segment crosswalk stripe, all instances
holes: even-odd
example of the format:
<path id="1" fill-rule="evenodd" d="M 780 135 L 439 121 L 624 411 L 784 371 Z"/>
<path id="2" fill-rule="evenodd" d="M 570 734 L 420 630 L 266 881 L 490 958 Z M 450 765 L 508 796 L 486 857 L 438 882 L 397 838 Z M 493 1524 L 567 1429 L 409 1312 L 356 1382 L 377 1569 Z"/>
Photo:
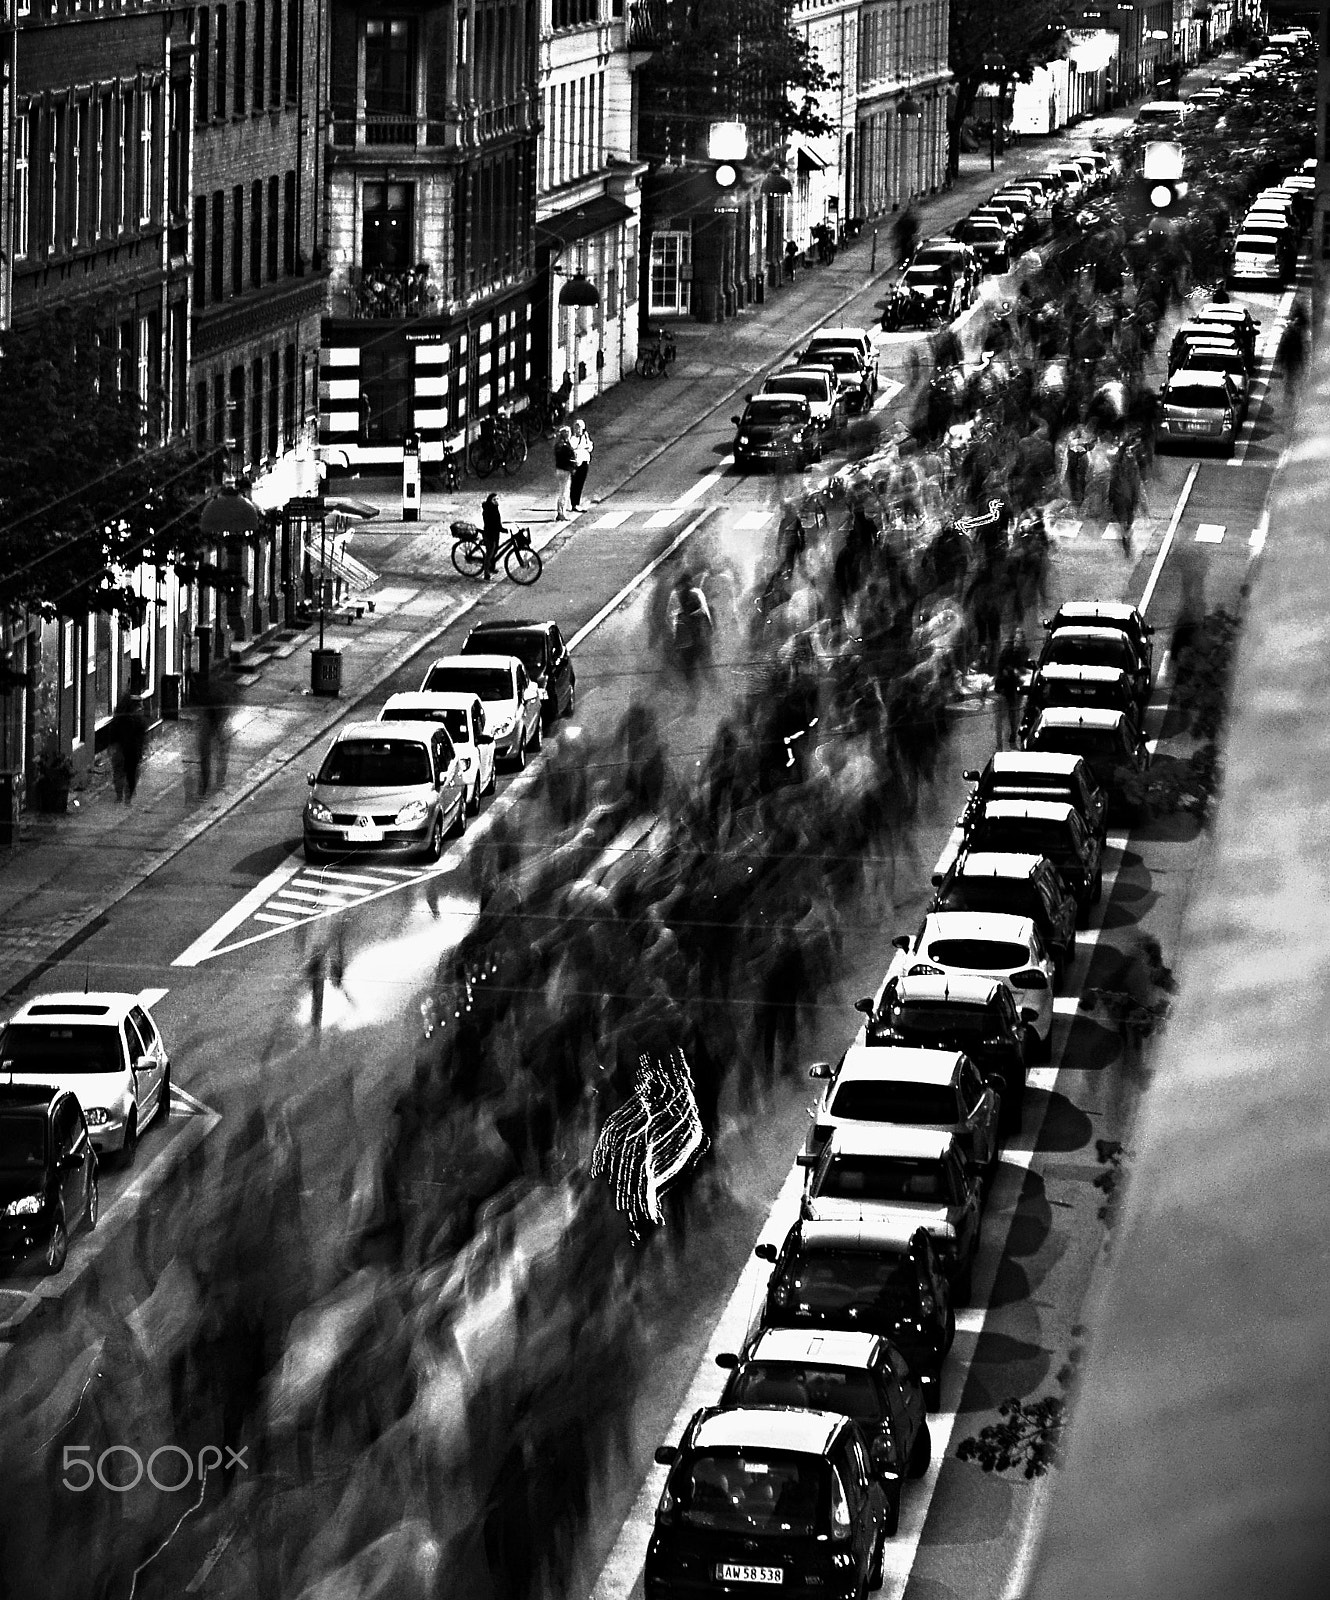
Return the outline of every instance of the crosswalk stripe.
<path id="1" fill-rule="evenodd" d="M 1217 543 L 1222 541 L 1227 525 L 1208 523 L 1200 523 L 1194 535 L 1194 542 Z"/>
<path id="2" fill-rule="evenodd" d="M 269 904 L 280 909 L 306 909 L 311 906 L 322 906 L 326 905 L 347 906 L 355 904 L 363 898 L 362 894 L 350 891 L 326 892 L 285 889 L 274 896 Z"/>
<path id="3" fill-rule="evenodd" d="M 773 519 L 774 513 L 768 511 L 748 512 L 740 517 L 734 525 L 739 530 L 751 531 L 763 529 Z"/>
<path id="4" fill-rule="evenodd" d="M 629 511 L 617 511 L 605 513 L 588 526 L 595 529 L 614 529 L 623 525 L 633 513 Z"/>
<path id="5" fill-rule="evenodd" d="M 304 884 L 315 886 L 343 883 L 379 888 L 385 886 L 384 878 L 368 874 L 358 874 L 338 868 L 325 868 L 318 871 L 298 874 L 294 881 L 297 885 Z"/>
<path id="6" fill-rule="evenodd" d="M 255 912 L 252 920 L 273 924 L 279 926 L 292 926 L 299 918 L 274 915 L 266 912 Z"/>
<path id="7" fill-rule="evenodd" d="M 645 526 L 649 528 L 665 528 L 683 516 L 686 508 L 682 506 L 668 507 L 656 512 L 648 518 Z"/>

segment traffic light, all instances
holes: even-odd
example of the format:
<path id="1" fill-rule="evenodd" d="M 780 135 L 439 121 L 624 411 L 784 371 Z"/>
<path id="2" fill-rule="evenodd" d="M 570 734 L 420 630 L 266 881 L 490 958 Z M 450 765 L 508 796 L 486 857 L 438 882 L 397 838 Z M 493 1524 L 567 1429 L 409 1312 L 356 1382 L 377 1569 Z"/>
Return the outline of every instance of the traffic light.
<path id="1" fill-rule="evenodd" d="M 1147 209 L 1159 216 L 1178 216 L 1184 211 L 1189 187 L 1184 176 L 1184 152 L 1181 144 L 1174 141 L 1160 140 L 1147 143 L 1143 155 L 1141 174 L 1143 180 Z"/>
<path id="2" fill-rule="evenodd" d="M 713 196 L 713 211 L 739 211 L 739 190 L 744 181 L 743 169 L 736 161 L 716 161 L 711 164 L 710 173 Z"/>

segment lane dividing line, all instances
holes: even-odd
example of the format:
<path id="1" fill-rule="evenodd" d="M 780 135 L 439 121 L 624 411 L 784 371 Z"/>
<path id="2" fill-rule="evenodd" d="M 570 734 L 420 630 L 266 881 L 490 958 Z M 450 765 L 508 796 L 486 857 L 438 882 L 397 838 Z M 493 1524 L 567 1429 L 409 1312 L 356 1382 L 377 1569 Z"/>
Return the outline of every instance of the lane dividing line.
<path id="1" fill-rule="evenodd" d="M 1144 617 L 1170 550 L 1199 470 L 1200 461 L 1193 461 L 1171 516 L 1169 524 L 1138 608 L 1140 615 Z"/>

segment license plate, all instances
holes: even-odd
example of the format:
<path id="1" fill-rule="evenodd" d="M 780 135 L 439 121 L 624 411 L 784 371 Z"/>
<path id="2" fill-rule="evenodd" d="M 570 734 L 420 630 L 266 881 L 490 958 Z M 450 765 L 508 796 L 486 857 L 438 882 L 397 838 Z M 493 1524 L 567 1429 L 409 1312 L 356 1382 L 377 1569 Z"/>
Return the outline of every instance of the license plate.
<path id="1" fill-rule="evenodd" d="M 384 836 L 383 830 L 370 824 L 357 821 L 348 831 L 348 840 L 360 842 L 380 842 Z"/>
<path id="2" fill-rule="evenodd" d="M 783 1569 L 767 1567 L 724 1563 L 717 1567 L 717 1580 L 721 1582 L 746 1582 L 782 1585 L 784 1579 Z"/>

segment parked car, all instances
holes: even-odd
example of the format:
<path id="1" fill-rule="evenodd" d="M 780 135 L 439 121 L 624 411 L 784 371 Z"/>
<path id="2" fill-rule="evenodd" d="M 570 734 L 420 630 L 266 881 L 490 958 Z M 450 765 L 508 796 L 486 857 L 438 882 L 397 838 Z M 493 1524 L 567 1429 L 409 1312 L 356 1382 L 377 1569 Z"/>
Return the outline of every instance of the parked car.
<path id="1" fill-rule="evenodd" d="M 416 856 L 428 862 L 438 862 L 446 835 L 465 831 L 468 798 L 466 773 L 445 727 L 436 721 L 351 723 L 339 730 L 317 771 L 308 773 L 309 794 L 303 812 L 304 857 L 308 863 L 319 863 L 355 852 Z"/>
<path id="2" fill-rule="evenodd" d="M 571 716 L 575 708 L 576 671 L 558 625 L 554 620 L 496 619 L 480 622 L 471 628 L 462 647 L 462 655 L 505 655 L 519 658 L 530 679 L 540 690 L 545 727 L 549 729 L 562 716 Z"/>
<path id="3" fill-rule="evenodd" d="M 1090 627 L 1116 629 L 1127 637 L 1137 658 L 1137 676 L 1143 678 L 1147 696 L 1153 668 L 1153 627 L 1146 623 L 1135 606 L 1129 603 L 1098 601 L 1069 601 L 1063 603 L 1051 618 L 1045 619 L 1044 626 L 1051 635 L 1064 627 Z"/>
<path id="4" fill-rule="evenodd" d="M 802 471 L 820 457 L 823 445 L 808 402 L 802 395 L 790 392 L 758 394 L 747 403 L 741 416 L 731 417 L 736 429 L 734 448 L 735 465 L 742 470 L 764 465 Z"/>
<path id="5" fill-rule="evenodd" d="M 927 1411 L 940 1410 L 942 1364 L 954 1340 L 955 1320 L 950 1288 L 927 1230 L 910 1222 L 874 1220 L 848 1224 L 801 1220 L 790 1229 L 781 1247 L 759 1243 L 754 1255 L 774 1264 L 760 1313 L 760 1327 L 853 1330 L 884 1336 L 903 1355 L 922 1386 Z"/>
<path id="6" fill-rule="evenodd" d="M 1107 824 L 1107 797 L 1082 757 L 1054 752 L 995 752 L 983 769 L 968 769 L 963 775 L 973 786 L 953 833 L 959 847 L 971 819 L 991 798 L 1044 798 L 1065 800 L 1076 808 L 1087 828 L 1104 842 Z"/>
<path id="7" fill-rule="evenodd" d="M 728 1597 L 753 1587 L 778 1586 L 785 1593 L 811 1593 L 832 1600 L 858 1600 L 881 1583 L 888 1514 L 886 1490 L 871 1466 L 867 1440 L 857 1422 L 839 1413 L 783 1408 L 700 1409 L 689 1422 L 678 1445 L 658 1447 L 655 1460 L 670 1468 L 645 1556 L 644 1600 L 702 1600 L 702 1596 Z"/>
<path id="8" fill-rule="evenodd" d="M 530 679 L 521 658 L 507 653 L 453 655 L 436 659 L 427 670 L 420 686 L 422 691 L 473 694 L 480 699 L 485 715 L 485 732 L 494 740 L 496 760 L 507 760 L 519 770 L 525 768 L 528 751 L 539 751 L 543 741 L 542 695 L 539 686 Z"/>
<path id="9" fill-rule="evenodd" d="M 896 286 L 897 292 L 918 295 L 935 316 L 944 322 L 954 319 L 966 306 L 965 290 L 963 282 L 949 265 L 941 263 L 927 263 L 911 262 L 900 275 Z"/>
<path id="10" fill-rule="evenodd" d="M 1250 232 L 1245 230 L 1238 233 L 1233 242 L 1228 277 L 1235 285 L 1250 281 L 1271 282 L 1282 286 L 1292 274 L 1296 266 L 1296 248 L 1286 229 L 1278 234 L 1272 231 Z"/>
<path id="11" fill-rule="evenodd" d="M 1102 896 L 1102 863 L 1100 842 L 1088 831 L 1073 807 L 1063 802 L 1021 799 L 989 801 L 972 823 L 965 848 L 977 852 L 1043 855 L 1053 862 L 1077 901 L 1078 919 L 1087 923 L 1090 909 Z M 946 868 L 940 872 L 935 869 L 934 884 L 940 884 Z"/>
<path id="12" fill-rule="evenodd" d="M 869 411 L 875 387 L 873 374 L 858 345 L 832 343 L 815 337 L 799 356 L 799 365 L 828 366 L 835 371 L 839 387 L 849 411 L 859 413 Z"/>
<path id="13" fill-rule="evenodd" d="M 1260 324 L 1246 307 L 1230 303 L 1208 302 L 1191 314 L 1189 321 L 1194 325 L 1223 327 L 1230 329 L 1237 337 L 1249 371 L 1253 370 L 1256 362 L 1256 348 Z"/>
<path id="14" fill-rule="evenodd" d="M 916 247 L 911 257 L 911 265 L 948 265 L 961 282 L 965 306 L 971 305 L 981 289 L 983 266 L 971 247 L 953 239 L 940 238 L 928 240 Z"/>
<path id="15" fill-rule="evenodd" d="M 118 1153 L 126 1167 L 134 1161 L 139 1135 L 155 1120 L 165 1123 L 170 1115 L 171 1059 L 151 1011 L 136 994 L 113 992 L 68 992 L 37 995 L 24 1002 L 0 1031 L 0 1083 L 67 1090 L 76 1097 L 99 1155 Z"/>
<path id="16" fill-rule="evenodd" d="M 1249 371 L 1254 371 L 1255 357 L 1248 354 L 1248 341 L 1241 329 L 1221 326 L 1214 318 L 1207 320 L 1190 319 L 1179 325 L 1170 344 L 1168 365 L 1170 374 L 1180 366 L 1189 347 L 1198 343 L 1208 347 L 1216 341 L 1229 341 L 1247 363 Z"/>
<path id="17" fill-rule="evenodd" d="M 923 1387 L 904 1356 L 886 1338 L 869 1332 L 772 1329 L 761 1332 L 747 1353 L 721 1352 L 716 1364 L 730 1373 L 720 1398 L 721 1408 L 784 1406 L 843 1414 L 857 1421 L 869 1443 L 870 1466 L 883 1484 L 887 1500 L 887 1534 L 897 1531 L 902 1480 L 924 1475 L 932 1457 Z"/>
<path id="18" fill-rule="evenodd" d="M 1067 663 L 1050 663 L 1035 672 L 1026 693 L 1017 738 L 1022 738 L 1039 712 L 1049 705 L 1084 705 L 1124 711 L 1139 723 L 1140 709 L 1133 677 L 1121 668 Z"/>
<path id="19" fill-rule="evenodd" d="M 1001 913 L 929 912 L 915 935 L 902 934 L 892 940 L 897 952 L 888 970 L 888 978 L 922 974 L 924 968 L 938 969 L 945 977 L 958 973 L 990 980 L 999 979 L 1008 986 L 1026 1031 L 1026 1060 L 1048 1060 L 1051 1054 L 1056 963 L 1032 919 Z M 1019 1130 L 1022 1109 L 1018 1097 L 1007 1094 L 1003 1080 L 1002 1110 L 1003 1131 Z"/>
<path id="20" fill-rule="evenodd" d="M 1106 621 L 1081 623 L 1068 620 L 1049 630 L 1038 660 L 1036 672 L 1050 665 L 1101 666 L 1119 669 L 1128 674 L 1132 682 L 1138 706 L 1143 709 L 1148 703 L 1151 685 L 1150 667 L 1143 663 L 1139 647 L 1122 627 Z"/>
<path id="21" fill-rule="evenodd" d="M 1010 261 L 1010 242 L 1007 232 L 996 218 L 981 218 L 970 216 L 959 220 L 951 229 L 952 237 L 972 248 L 987 273 L 1001 273 L 1007 271 Z"/>
<path id="22" fill-rule="evenodd" d="M 850 346 L 859 352 L 870 375 L 871 393 L 876 395 L 879 378 L 879 362 L 878 349 L 869 331 L 863 328 L 841 325 L 821 327 L 813 336 L 813 345 Z"/>
<path id="23" fill-rule="evenodd" d="M 964 1051 L 900 1047 L 886 1050 L 866 1045 L 853 1045 L 834 1072 L 829 1062 L 815 1062 L 809 1069 L 810 1079 L 830 1081 L 822 1096 L 806 1140 L 805 1153 L 816 1160 L 835 1128 L 860 1124 L 891 1124 L 953 1133 L 967 1162 L 989 1183 L 996 1172 L 1000 1154 L 1000 1089 L 986 1080 Z"/>
<path id="24" fill-rule="evenodd" d="M 1181 369 L 1166 379 L 1161 392 L 1157 434 L 1157 447 L 1180 444 L 1192 449 L 1204 444 L 1215 444 L 1227 455 L 1232 455 L 1241 425 L 1242 400 L 1237 388 L 1227 373 Z"/>
<path id="25" fill-rule="evenodd" d="M 824 440 L 832 440 L 838 437 L 845 427 L 847 405 L 840 393 L 835 372 L 828 367 L 797 367 L 785 369 L 766 379 L 759 394 L 765 395 L 776 393 L 801 395 L 808 403 L 813 420 Z"/>
<path id="26" fill-rule="evenodd" d="M 1240 349 L 1227 339 L 1210 342 L 1196 341 L 1189 343 L 1182 360 L 1175 370 L 1176 375 L 1202 371 L 1225 373 L 1229 376 L 1237 393 L 1239 407 L 1238 418 L 1240 424 L 1246 418 L 1250 397 L 1250 378 L 1246 361 Z"/>
<path id="27" fill-rule="evenodd" d="M 1018 1007 L 1008 986 L 998 978 L 950 974 L 928 963 L 930 970 L 915 970 L 922 965 L 914 962 L 901 974 L 893 962 L 875 997 L 855 1002 L 866 1020 L 854 1044 L 883 1049 L 920 1048 L 962 1051 L 976 1064 L 985 1080 L 1001 1093 L 1008 1127 L 1020 1126 L 1030 1049 L 1028 1030 L 1038 1019 L 1034 1008 Z"/>
<path id="28" fill-rule="evenodd" d="M 475 694 L 463 694 L 410 692 L 391 695 L 379 714 L 379 722 L 437 722 L 446 729 L 455 752 L 463 766 L 467 814 L 472 817 L 479 812 L 481 796 L 492 794 L 496 786 L 495 742 L 486 732 L 483 706 Z"/>
<path id="29" fill-rule="evenodd" d="M 1110 798 L 1110 807 L 1122 805 L 1124 779 L 1146 772 L 1150 764 L 1149 746 L 1132 720 L 1122 713 L 1091 708 L 1049 707 L 1039 715 L 1024 742 L 1029 751 L 1056 751 L 1083 757 Z"/>
<path id="30" fill-rule="evenodd" d="M 36 1257 L 48 1274 L 59 1274 L 66 1261 L 70 1236 L 80 1224 L 94 1230 L 99 1216 L 98 1159 L 76 1094 L 49 1084 L 0 1084 L 0 1259 L 12 1264 L 25 1264 Z"/>
<path id="31" fill-rule="evenodd" d="M 968 1164 L 954 1134 L 890 1125 L 835 1128 L 814 1165 L 800 1211 L 804 1220 L 847 1223 L 880 1221 L 927 1230 L 958 1305 L 968 1304 L 972 1294 L 973 1268 L 979 1246 L 983 1196 L 983 1182 Z M 799 1161 L 805 1165 L 813 1159 L 802 1155 Z"/>
<path id="32" fill-rule="evenodd" d="M 1025 853 L 993 853 L 964 850 L 939 885 L 931 910 L 939 911 L 1003 912 L 1031 918 L 1036 924 L 1054 960 L 1059 984 L 1063 982 L 1075 956 L 1078 913 L 1075 899 L 1055 865 L 1044 856 Z M 1085 713 L 1098 717 L 1104 713 Z"/>

